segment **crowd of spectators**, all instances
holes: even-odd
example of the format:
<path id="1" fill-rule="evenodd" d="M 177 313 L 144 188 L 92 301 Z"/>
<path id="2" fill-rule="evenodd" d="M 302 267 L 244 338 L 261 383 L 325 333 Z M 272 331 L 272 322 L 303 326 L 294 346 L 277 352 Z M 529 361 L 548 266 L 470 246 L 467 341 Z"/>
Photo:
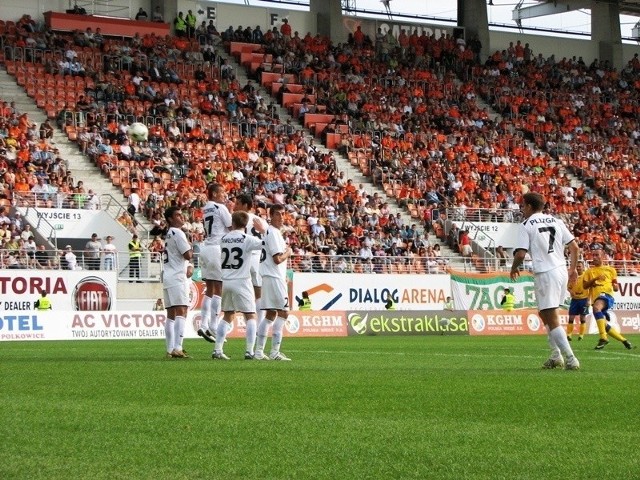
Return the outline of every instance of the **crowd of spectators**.
<path id="1" fill-rule="evenodd" d="M 403 31 L 397 39 L 389 33 L 369 38 L 358 29 L 345 44 L 334 45 L 327 37 L 295 32 L 288 24 L 263 33 L 260 29 L 230 27 L 219 35 L 202 24 L 192 37 L 135 37 L 127 41 L 86 41 L 86 31 L 68 36 L 24 30 L 18 37 L 25 45 L 32 38 L 68 52 L 80 48 L 101 53 L 102 64 L 84 65 L 85 97 L 73 105 L 73 121 L 61 114 L 60 125 L 73 133 L 82 151 L 94 157 L 100 168 L 127 192 L 141 193 L 143 213 L 161 229 L 161 209 L 172 203 L 183 206 L 190 222 L 186 226 L 194 242 L 202 238 L 198 206 L 204 204 L 205 185 L 212 180 L 224 184 L 231 198 L 244 191 L 254 192 L 259 212 L 272 202 L 287 206 L 287 235 L 301 269 L 341 270 L 327 259 L 333 254 L 355 255 L 359 260 L 348 267 L 372 271 L 385 268 L 381 257 L 398 254 L 410 259 L 437 250 L 432 233 L 444 239 L 443 212 L 450 206 L 462 211 L 517 212 L 522 194 L 534 189 L 549 199 L 549 209 L 569 221 L 586 252 L 597 243 L 617 259 L 634 260 L 640 252 L 640 241 L 632 221 L 637 211 L 637 75 L 640 64 L 637 55 L 621 73 L 597 60 L 587 67 L 582 60 L 536 56 L 528 44 L 517 43 L 479 63 L 479 42 Z M 227 61 L 214 69 L 218 45 L 234 41 L 262 43 L 262 52 L 273 55 L 273 63 L 297 75 L 297 81 L 336 119 L 325 129 L 328 134 L 344 131 L 338 146 L 358 163 L 402 205 L 413 208 L 416 225 L 404 225 L 383 198 L 354 185 L 338 171 L 333 160 L 292 124 L 281 124 L 260 85 L 239 83 Z M 140 116 L 151 118 L 149 142 L 129 146 L 126 134 L 129 123 Z M 483 96 L 500 115 L 496 119 L 475 97 Z M 585 182 L 577 187 L 568 173 L 579 175 Z M 459 238 L 450 240 L 450 245 L 463 249 Z M 429 263 L 421 260 L 418 270 L 429 269 Z M 72 73 L 58 70 L 51 64 L 51 73 Z"/>
<path id="2" fill-rule="evenodd" d="M 542 191 L 547 190 L 551 211 L 561 214 L 572 227 L 587 255 L 594 248 L 602 248 L 616 261 L 636 263 L 640 254 L 640 236 L 634 220 L 640 212 L 638 203 L 639 143 L 640 133 L 638 99 L 640 61 L 637 53 L 620 72 L 603 61 L 593 60 L 588 66 L 581 57 L 565 57 L 558 61 L 554 55 L 545 59 L 540 55 L 534 56 L 530 48 L 517 43 L 505 50 L 495 52 L 485 66 L 476 68 L 475 77 L 479 93 L 517 127 L 527 139 L 556 160 L 557 170 L 573 174 L 581 180 L 581 185 L 575 189 L 565 184 L 561 190 L 541 187 Z"/>

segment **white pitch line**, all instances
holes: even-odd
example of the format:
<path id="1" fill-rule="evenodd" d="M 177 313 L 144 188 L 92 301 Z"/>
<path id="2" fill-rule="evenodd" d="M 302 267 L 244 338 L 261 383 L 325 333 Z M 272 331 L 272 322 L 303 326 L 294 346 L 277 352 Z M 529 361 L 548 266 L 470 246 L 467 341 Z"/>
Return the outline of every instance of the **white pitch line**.
<path id="1" fill-rule="evenodd" d="M 423 353 L 387 352 L 359 351 L 312 350 L 294 350 L 288 349 L 287 352 L 299 353 L 326 354 L 361 355 L 367 355 L 378 356 L 382 355 L 395 356 L 438 356 L 447 357 L 470 358 L 485 358 L 489 357 L 496 358 L 519 358 L 538 359 L 545 356 L 497 354 L 468 354 L 446 353 L 431 353 L 427 352 Z M 621 352 L 607 352 L 610 356 L 603 357 L 601 352 L 590 352 L 586 355 L 587 352 L 581 352 L 579 358 L 587 357 L 589 360 L 608 361 L 620 360 L 614 355 L 625 356 L 630 356 L 634 358 L 640 358 L 640 355 Z"/>

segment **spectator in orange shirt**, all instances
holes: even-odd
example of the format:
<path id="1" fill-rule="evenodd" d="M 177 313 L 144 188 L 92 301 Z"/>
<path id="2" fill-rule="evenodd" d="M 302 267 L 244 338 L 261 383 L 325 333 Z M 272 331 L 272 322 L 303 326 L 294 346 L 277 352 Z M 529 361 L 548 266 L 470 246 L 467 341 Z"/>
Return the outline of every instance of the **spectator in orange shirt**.
<path id="1" fill-rule="evenodd" d="M 292 28 L 289 24 L 287 18 L 283 18 L 283 23 L 280 28 L 280 32 L 281 34 L 287 42 L 291 39 L 292 29 Z"/>

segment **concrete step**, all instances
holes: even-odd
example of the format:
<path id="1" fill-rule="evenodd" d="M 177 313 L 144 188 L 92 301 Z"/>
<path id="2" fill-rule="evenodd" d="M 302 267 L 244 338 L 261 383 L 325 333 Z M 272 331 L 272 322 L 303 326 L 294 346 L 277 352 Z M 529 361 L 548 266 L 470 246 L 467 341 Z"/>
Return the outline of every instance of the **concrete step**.
<path id="1" fill-rule="evenodd" d="M 379 197 L 385 199 L 390 207 L 390 211 L 395 215 L 399 212 L 404 223 L 410 225 L 414 223 L 421 225 L 420 221 L 411 217 L 410 213 L 406 209 L 399 206 L 394 198 L 387 197 L 386 193 L 380 186 L 374 185 L 369 177 L 365 176 L 359 168 L 352 165 L 348 158 L 335 151 L 319 145 L 319 150 L 321 153 L 332 152 L 339 172 L 344 172 L 347 179 L 351 179 L 355 185 L 361 184 L 367 193 L 372 195 L 376 192 Z M 430 242 L 440 244 L 443 257 L 451 257 L 450 267 L 461 270 L 475 270 L 473 266 L 456 252 L 454 252 L 441 242 L 432 238 Z M 269 92 L 265 92 L 264 97 L 267 104 L 271 103 L 277 105 L 275 112 L 279 115 L 281 123 L 285 123 L 289 118 L 297 127 L 302 127 L 297 119 L 291 117 L 288 110 L 276 103 L 276 99 L 271 96 Z M 244 72 L 244 68 L 237 63 L 234 57 L 223 52 L 221 56 L 229 61 L 233 66 L 241 85 L 246 84 L 248 78 Z M 311 136 L 310 131 L 303 129 L 306 135 Z"/>
<path id="2" fill-rule="evenodd" d="M 76 144 L 68 139 L 65 133 L 61 131 L 54 124 L 54 134 L 51 142 L 58 148 L 60 155 L 64 160 L 75 182 L 82 181 L 86 189 L 93 189 L 97 194 L 111 196 L 114 205 L 108 209 L 119 215 L 126 207 L 127 201 L 121 189 L 115 186 L 106 178 L 89 157 L 80 153 Z M 37 107 L 32 99 L 28 97 L 26 93 L 5 70 L 0 70 L 0 96 L 6 101 L 14 101 L 17 109 L 22 113 L 27 113 L 31 120 L 37 123 L 46 121 L 46 115 Z M 150 223 L 141 219 L 137 219 L 144 227 Z"/>

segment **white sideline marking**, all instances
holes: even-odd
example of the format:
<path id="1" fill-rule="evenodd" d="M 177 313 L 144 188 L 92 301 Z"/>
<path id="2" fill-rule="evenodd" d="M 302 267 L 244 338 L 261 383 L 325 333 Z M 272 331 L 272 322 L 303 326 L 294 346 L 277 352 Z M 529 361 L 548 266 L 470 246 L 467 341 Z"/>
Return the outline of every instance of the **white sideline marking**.
<path id="1" fill-rule="evenodd" d="M 496 358 L 517 358 L 540 359 L 542 356 L 524 355 L 515 355 L 490 353 L 484 354 L 432 353 L 427 352 L 423 353 L 389 352 L 359 351 L 314 350 L 295 350 L 287 349 L 287 352 L 299 353 L 326 354 L 363 355 L 371 355 L 378 356 L 382 355 L 397 356 L 436 356 L 466 358 L 485 358 L 489 357 Z M 635 354 L 623 352 L 611 352 L 596 351 L 592 352 L 579 352 L 578 357 L 581 359 L 586 357 L 590 360 L 609 361 L 619 360 L 619 356 L 629 356 L 635 358 L 640 358 L 640 354 Z M 610 355 L 604 358 L 603 353 Z"/>

